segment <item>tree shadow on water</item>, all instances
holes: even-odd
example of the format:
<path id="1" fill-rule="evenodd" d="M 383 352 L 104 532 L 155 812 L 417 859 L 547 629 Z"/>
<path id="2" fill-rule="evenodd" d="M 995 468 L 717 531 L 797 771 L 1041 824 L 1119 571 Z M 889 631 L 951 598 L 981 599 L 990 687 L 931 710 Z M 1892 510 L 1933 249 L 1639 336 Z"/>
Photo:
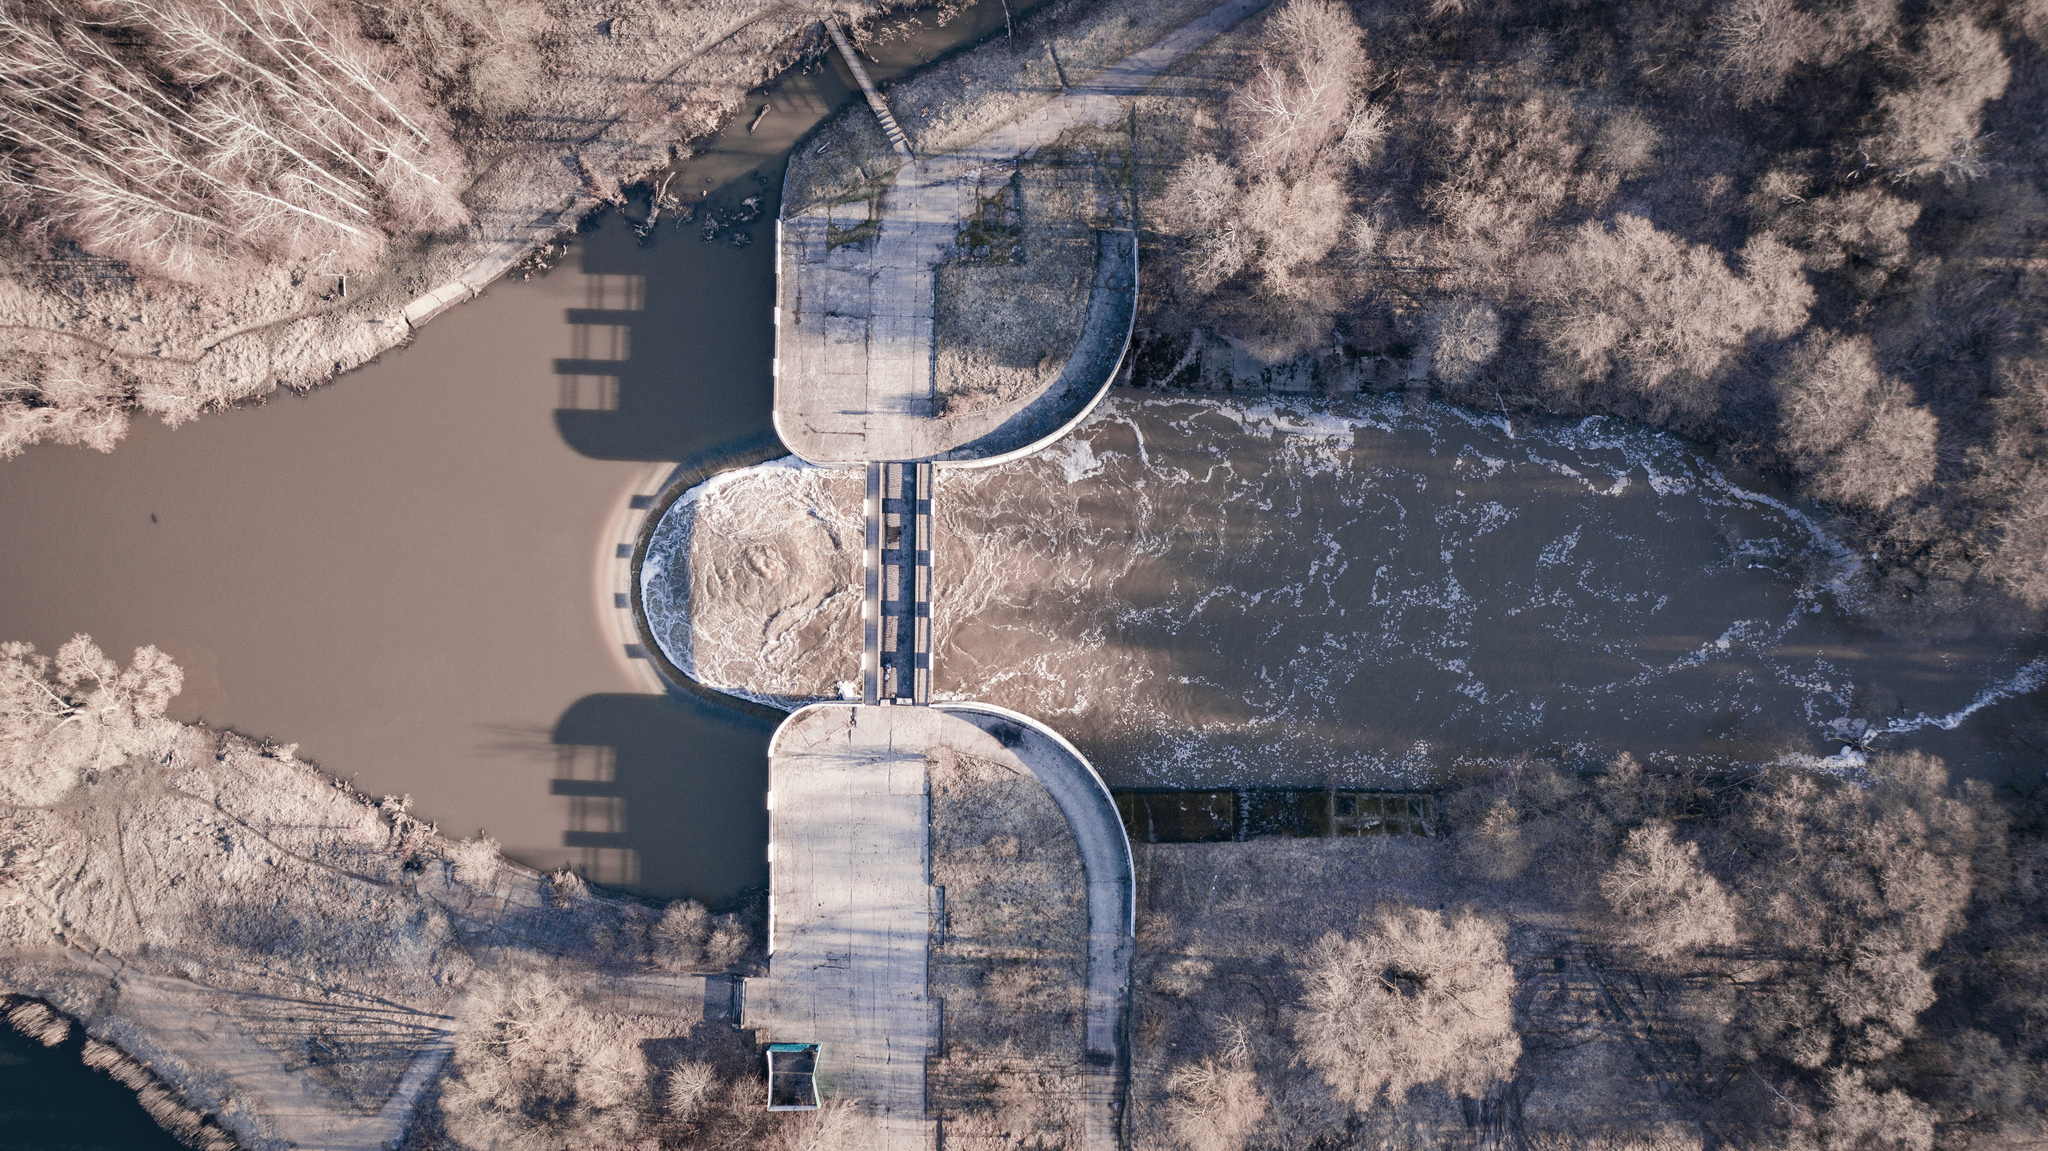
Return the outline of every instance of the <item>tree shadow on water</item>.
<path id="1" fill-rule="evenodd" d="M 561 436 L 579 455 L 604 460 L 679 461 L 736 438 L 772 435 L 772 387 L 774 276 L 773 217 L 765 216 L 751 231 L 767 233 L 741 248 L 725 237 L 707 244 L 688 215 L 665 214 L 644 238 L 621 212 L 608 209 L 589 221 L 573 252 L 587 283 L 585 307 L 568 309 L 573 354 L 554 362 L 562 392 L 555 419 Z M 715 194 L 721 202 L 759 190 L 753 180 L 743 179 Z"/>
<path id="2" fill-rule="evenodd" d="M 767 745 L 775 723 L 687 696 L 604 694 L 583 697 L 565 712 L 552 731 L 558 766 L 551 793 L 570 798 L 570 823 L 563 846 L 580 850 L 579 868 L 592 879 L 664 898 L 691 897 L 713 906 L 767 882 Z"/>

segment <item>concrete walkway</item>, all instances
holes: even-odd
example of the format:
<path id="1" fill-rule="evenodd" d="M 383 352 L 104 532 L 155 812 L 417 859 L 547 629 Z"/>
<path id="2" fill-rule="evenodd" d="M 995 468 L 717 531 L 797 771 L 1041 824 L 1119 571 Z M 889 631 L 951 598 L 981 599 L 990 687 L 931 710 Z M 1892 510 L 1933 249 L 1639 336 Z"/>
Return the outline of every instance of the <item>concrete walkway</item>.
<path id="1" fill-rule="evenodd" d="M 925 461 L 956 450 L 988 429 L 966 430 L 938 416 L 933 403 L 934 270 L 951 255 L 959 227 L 977 206 L 977 190 L 1025 155 L 1079 126 L 1108 124 L 1121 116 L 1124 100 L 1141 92 L 1164 70 L 1262 8 L 1269 0 L 1231 0 L 956 153 L 920 159 L 904 166 L 880 199 L 878 230 L 866 244 L 830 244 L 830 229 L 851 230 L 867 223 L 867 203 L 822 206 L 784 219 L 778 236 L 779 317 L 775 416 L 779 435 L 798 456 L 818 464 L 854 464 L 880 459 Z M 997 422 L 1032 403 L 1034 395 L 997 414 Z"/>
<path id="2" fill-rule="evenodd" d="M 995 738 L 1044 785 L 1066 817 L 1078 843 L 1086 877 L 1089 918 L 1085 1028 L 1088 1081 L 1085 1091 L 1084 1144 L 1090 1151 L 1110 1151 L 1118 1146 L 1127 1064 L 1126 1023 L 1130 1002 L 1135 919 L 1134 861 L 1123 824 L 1106 785 L 1081 753 L 1051 730 L 1018 713 L 987 704 L 939 704 L 936 709 L 972 724 Z"/>
<path id="3" fill-rule="evenodd" d="M 821 703 L 796 712 L 778 729 L 770 743 L 770 976 L 746 980 L 741 1027 L 760 1030 L 760 1041 L 818 1043 L 820 1093 L 858 1101 L 880 1124 L 883 1151 L 928 1151 L 936 1128 L 924 1115 L 925 1066 L 936 1047 L 936 1020 L 926 995 L 927 952 L 933 915 L 928 863 L 926 750 L 940 739 L 945 716 L 928 708 Z"/>

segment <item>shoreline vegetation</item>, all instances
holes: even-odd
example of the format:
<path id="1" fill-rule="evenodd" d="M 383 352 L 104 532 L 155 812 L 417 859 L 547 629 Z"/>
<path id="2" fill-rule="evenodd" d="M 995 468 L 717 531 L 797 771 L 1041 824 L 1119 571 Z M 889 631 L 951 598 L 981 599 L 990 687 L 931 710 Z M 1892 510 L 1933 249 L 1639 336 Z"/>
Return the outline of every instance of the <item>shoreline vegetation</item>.
<path id="1" fill-rule="evenodd" d="M 1437 396 L 1510 418 L 1517 414 L 1618 415 L 1668 429 L 1784 479 L 1837 514 L 1909 615 L 1946 623 L 1974 613 L 2002 632 L 2034 630 L 2048 601 L 2048 286 L 2040 271 L 2048 141 L 2037 113 L 2048 78 L 2048 15 L 2038 3 L 1963 2 L 1913 6 L 1878 0 L 1697 0 L 1688 4 L 1437 1 L 1429 3 L 1282 3 L 1220 38 L 1135 102 L 1143 264 L 1147 268 L 1130 380 L 1138 386 L 1346 396 L 1365 390 Z"/>
<path id="2" fill-rule="evenodd" d="M 1137 845 L 1138 922 L 1128 1115 L 1133 1147 L 1209 1150 L 1446 1145 L 1915 1151 L 2034 1146 L 2048 1126 L 2048 793 L 1998 796 L 1980 782 L 1953 786 L 1939 759 L 1883 752 L 1860 773 L 1523 754 L 1445 764 L 1435 833 Z M 753 901 L 719 916 L 685 899 L 662 907 L 505 862 L 488 839 L 452 841 L 409 815 L 403 798 L 361 796 L 278 747 L 162 718 L 182 675 L 151 648 L 121 667 L 80 636 L 50 659 L 19 643 L 0 647 L 0 988 L 10 1025 L 52 1046 L 84 1027 L 90 1061 L 139 1091 L 152 1114 L 194 1147 L 467 1147 L 864 1148 L 872 1132 L 851 1099 L 802 1115 L 767 1114 L 758 1049 L 735 1025 L 732 978 L 761 970 L 766 910 Z M 950 1147 L 1048 1146 L 1072 1133 L 1081 1023 L 1071 981 L 1088 932 L 1073 840 L 1041 787 L 975 762 L 933 764 L 932 874 L 950 893 L 930 940 L 945 1027 L 931 1091 Z"/>
<path id="3" fill-rule="evenodd" d="M 175 423 L 264 398 L 281 386 L 304 392 L 408 340 L 415 324 L 475 293 L 596 208 L 614 202 L 714 131 L 751 89 L 822 48 L 813 11 L 772 0 L 659 3 L 609 14 L 553 0 L 124 0 L 110 4 L 12 0 L 0 8 L 0 93 L 13 109 L 0 134 L 0 460 L 42 441 L 112 450 L 135 413 Z M 841 13 L 858 36 L 871 34 L 888 4 L 851 3 Z"/>
<path id="4" fill-rule="evenodd" d="M 2040 4 L 1737 0 L 1689 5 L 1284 2 L 1188 60 L 1134 119 L 1147 286 L 1135 383 L 1343 395 L 1371 386 L 1523 411 L 1616 412 L 1701 438 L 1790 474 L 1864 530 L 1902 594 L 1935 610 L 2004 601 L 2015 629 L 2048 594 L 2048 413 L 2038 263 L 2044 20 Z M 1444 835 L 1142 845 L 1128 1124 L 1135 1146 L 1210 1151 L 1348 1146 L 1912 1151 L 2039 1146 L 2048 1129 L 2048 792 L 1998 796 L 1919 754 L 1875 754 L 1862 774 L 1521 754 L 1444 767 Z M 52 656 L 0 646 L 0 946 L 10 1022 L 44 1036 L 73 1021 L 160 1080 L 166 1115 L 198 1116 L 241 1146 L 490 1147 L 860 1148 L 867 1134 L 851 1100 L 799 1117 L 763 1113 L 759 1062 L 718 996 L 760 961 L 764 909 L 655 906 L 505 863 L 489 840 L 450 841 L 395 799 L 359 796 L 279 747 L 163 718 L 183 676 L 151 647 L 121 667 L 81 636 Z M 299 62 L 339 89 L 349 52 L 412 54 L 395 71 L 446 119 L 373 115 L 394 167 L 347 176 L 341 127 L 324 176 L 284 158 L 184 173 L 191 136 L 162 137 L 178 212 L 241 196 L 455 212 L 420 180 L 461 154 L 478 173 L 461 205 L 483 234 L 451 243 L 401 228 L 357 250 L 274 204 L 274 230 L 220 237 L 187 220 L 194 245 L 264 267 L 235 292 L 181 283 L 174 253 L 37 230 L 34 221 L 99 219 L 8 149 L 8 313 L 72 335 L 11 345 L 6 445 L 43 437 L 111 447 L 130 408 L 177 418 L 328 378 L 411 300 L 557 204 L 592 204 L 664 158 L 674 124 L 706 126 L 791 47 L 761 15 L 688 96 L 646 58 L 672 8 L 582 24 L 583 10 L 540 6 L 535 26 L 479 25 L 435 2 L 349 42 L 283 35 L 257 71 L 220 70 L 208 139 L 297 117 L 263 75 Z M 1073 1082 L 1059 982 L 1075 951 L 1073 909 L 1001 915 L 1072 872 L 1034 799 L 980 812 L 980 767 L 953 764 L 941 786 L 935 874 L 1000 895 L 933 942 L 951 991 L 943 1083 L 950 1147 L 1042 1147 L 1072 1125 L 1047 1085 Z M 558 175 L 559 135 L 478 159 L 495 92 L 557 100 L 565 123 L 606 128 Z M 676 93 L 673 124 L 578 87 L 522 84 L 514 44 Z M 79 23 L 58 51 L 146 55 L 162 47 Z M 327 269 L 345 248 L 369 261 L 344 298 Z M 170 67 L 207 75 L 204 19 Z M 177 9 L 257 15 L 250 0 Z"/>

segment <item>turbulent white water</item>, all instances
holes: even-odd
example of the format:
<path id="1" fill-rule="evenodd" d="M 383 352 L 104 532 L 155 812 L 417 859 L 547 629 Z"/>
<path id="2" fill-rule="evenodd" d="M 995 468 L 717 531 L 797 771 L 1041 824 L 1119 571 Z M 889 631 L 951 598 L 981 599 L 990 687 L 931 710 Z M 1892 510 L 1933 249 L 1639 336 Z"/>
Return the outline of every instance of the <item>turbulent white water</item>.
<path id="1" fill-rule="evenodd" d="M 642 604 L 657 643 L 675 666 L 697 681 L 760 702 L 788 706 L 805 699 L 838 696 L 860 673 L 861 472 L 813 468 L 790 458 L 715 476 L 681 495 L 655 527 L 640 574 Z"/>
<path id="2" fill-rule="evenodd" d="M 1119 783 L 1419 783 L 1455 756 L 1574 746 L 1731 755 L 1753 760 L 1835 753 L 1840 744 L 1962 722 L 1970 713 L 2048 680 L 2048 661 L 2025 662 L 1985 640 L 1916 645 L 1883 636 L 1843 609 L 1861 584 L 1859 560 L 1788 500 L 1736 485 L 1677 439 L 1604 418 L 1520 430 L 1471 410 L 1373 400 L 1324 405 L 1115 398 L 1070 439 L 1032 459 L 988 471 L 941 471 L 936 490 L 934 698 L 980 698 L 1058 725 Z M 845 610 L 846 595 L 812 588 L 821 570 L 770 593 L 742 578 L 692 583 L 698 670 L 717 685 L 758 695 L 831 694 L 857 658 L 857 633 L 830 627 L 852 647 L 836 652 L 817 630 L 763 628 L 762 606 L 808 621 Z M 857 484 L 791 481 L 788 468 L 747 473 L 704 498 L 754 541 L 718 554 L 743 556 L 771 535 L 798 549 L 796 523 L 858 524 Z M 851 587 L 859 554 L 830 561 Z"/>

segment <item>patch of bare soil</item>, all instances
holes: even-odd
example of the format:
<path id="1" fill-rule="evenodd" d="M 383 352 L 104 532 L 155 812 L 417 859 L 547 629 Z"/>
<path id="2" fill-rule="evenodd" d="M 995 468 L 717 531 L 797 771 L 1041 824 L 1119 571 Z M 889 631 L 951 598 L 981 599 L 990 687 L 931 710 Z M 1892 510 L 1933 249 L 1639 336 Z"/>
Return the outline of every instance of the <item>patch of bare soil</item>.
<path id="1" fill-rule="evenodd" d="M 1083 995 L 1088 924 L 1083 870 L 1075 841 L 1061 811 L 1035 777 L 994 762 L 944 749 L 930 761 L 932 880 L 944 890 L 944 922 L 929 954 L 930 996 L 943 1003 L 939 1055 L 927 1069 L 927 1108 L 941 1119 L 947 1148 L 1077 1147 L 1081 1129 L 1079 1091 L 1084 1081 Z"/>

